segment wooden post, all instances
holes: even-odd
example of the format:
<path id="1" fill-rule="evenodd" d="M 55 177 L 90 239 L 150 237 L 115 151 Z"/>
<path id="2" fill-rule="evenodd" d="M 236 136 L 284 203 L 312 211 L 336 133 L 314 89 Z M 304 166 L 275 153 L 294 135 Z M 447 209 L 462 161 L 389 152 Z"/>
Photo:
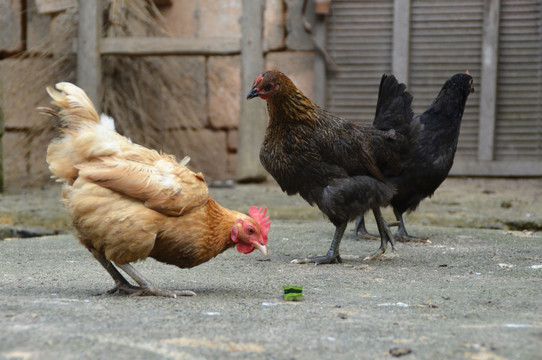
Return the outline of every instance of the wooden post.
<path id="1" fill-rule="evenodd" d="M 393 32 L 392 59 L 392 72 L 399 81 L 408 84 L 409 80 L 409 48 L 410 12 L 410 0 L 394 0 L 394 7 Z"/>
<path id="2" fill-rule="evenodd" d="M 258 74 L 264 70 L 263 46 L 262 32 L 263 21 L 264 0 L 243 0 L 241 55 L 242 70 L 241 81 L 242 88 L 241 115 L 238 136 L 239 140 L 237 156 L 237 182 L 265 181 L 267 174 L 259 161 L 259 151 L 262 144 L 267 123 L 266 109 L 264 100 L 255 99 L 247 101 L 246 96 Z"/>
<path id="3" fill-rule="evenodd" d="M 79 0 L 79 15 L 77 57 L 77 83 L 88 95 L 96 107 L 99 112 L 100 110 L 102 90 L 101 87 L 102 73 L 101 66 L 100 43 L 102 28 L 102 0 Z"/>
<path id="4" fill-rule="evenodd" d="M 314 69 L 314 102 L 322 108 L 326 108 L 326 82 L 327 76 L 325 59 L 321 53 L 315 50 Z M 313 26 L 313 32 L 314 40 L 320 44 L 325 49 L 327 40 L 326 17 L 321 15 L 317 15 L 315 24 Z"/>
<path id="5" fill-rule="evenodd" d="M 3 79 L 4 79 L 2 62 L 0 60 L 0 193 L 4 193 L 4 178 L 3 147 L 4 125 L 4 107 L 3 98 L 4 100 Z"/>
<path id="6" fill-rule="evenodd" d="M 500 0 L 490 0 L 485 2 L 483 39 L 482 48 L 482 60 L 480 106 L 479 135 L 478 142 L 478 160 L 485 161 L 489 161 L 494 159 L 494 147 L 496 112 L 496 99 L 497 77 L 498 55 Z"/>

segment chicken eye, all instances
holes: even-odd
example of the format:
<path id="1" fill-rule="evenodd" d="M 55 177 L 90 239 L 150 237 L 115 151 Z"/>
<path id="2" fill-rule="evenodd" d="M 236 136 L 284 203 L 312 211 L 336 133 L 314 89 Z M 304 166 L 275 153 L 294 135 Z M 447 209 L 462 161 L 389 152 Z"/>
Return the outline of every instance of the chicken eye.
<path id="1" fill-rule="evenodd" d="M 255 230 L 251 227 L 248 227 L 247 229 L 247 233 L 250 235 L 254 234 Z"/>
<path id="2" fill-rule="evenodd" d="M 264 91 L 270 91 L 272 88 L 273 87 L 272 84 L 268 84 L 270 83 L 266 84 L 263 88 Z"/>

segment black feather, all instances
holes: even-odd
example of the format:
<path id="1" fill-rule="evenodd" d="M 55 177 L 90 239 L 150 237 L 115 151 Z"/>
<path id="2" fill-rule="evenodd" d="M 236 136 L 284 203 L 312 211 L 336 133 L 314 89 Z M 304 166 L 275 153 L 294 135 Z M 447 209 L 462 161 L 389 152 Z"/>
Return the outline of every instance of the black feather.
<path id="1" fill-rule="evenodd" d="M 414 211 L 424 198 L 432 195 L 448 175 L 452 166 L 458 142 L 462 117 L 467 99 L 472 89 L 472 76 L 463 73 L 454 75 L 446 82 L 429 108 L 415 119 L 422 124 L 423 129 L 419 136 L 417 145 L 412 150 L 411 161 L 400 175 L 389 180 L 397 187 L 397 193 L 391 201 L 392 206 L 401 214 L 407 211 Z"/>

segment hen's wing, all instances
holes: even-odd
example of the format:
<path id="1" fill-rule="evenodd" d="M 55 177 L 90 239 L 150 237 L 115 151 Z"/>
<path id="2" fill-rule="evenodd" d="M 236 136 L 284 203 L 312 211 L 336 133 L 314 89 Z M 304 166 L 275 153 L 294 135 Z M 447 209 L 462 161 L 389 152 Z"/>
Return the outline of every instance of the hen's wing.
<path id="1" fill-rule="evenodd" d="M 374 159 L 371 139 L 385 133 L 376 129 L 366 126 L 354 124 L 333 115 L 324 110 L 320 110 L 318 116 L 326 118 L 325 125 L 318 127 L 314 135 L 315 144 L 317 144 L 320 155 L 325 162 L 342 168 L 348 176 L 365 175 L 370 175 L 384 182 L 384 178 Z"/>
<path id="2" fill-rule="evenodd" d="M 161 155 L 158 160 L 149 163 L 136 159 L 116 157 L 107 157 L 75 166 L 79 169 L 79 176 L 106 188 L 144 202 L 145 206 L 161 213 L 172 216 L 179 216 L 195 208 L 205 205 L 209 198 L 207 186 L 201 173 L 194 173 L 182 164 L 187 160 L 180 164 L 176 162 L 174 158 L 167 155 Z"/>

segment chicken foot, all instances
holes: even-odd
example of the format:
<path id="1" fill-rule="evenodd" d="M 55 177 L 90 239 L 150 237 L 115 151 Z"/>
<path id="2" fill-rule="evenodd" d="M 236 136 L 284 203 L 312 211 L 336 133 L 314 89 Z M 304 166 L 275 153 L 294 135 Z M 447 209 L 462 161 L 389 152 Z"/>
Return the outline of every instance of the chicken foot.
<path id="1" fill-rule="evenodd" d="M 110 261 L 96 251 L 91 252 L 96 259 L 106 270 L 111 276 L 115 282 L 115 286 L 106 293 L 111 294 L 118 292 L 135 296 L 151 295 L 168 297 L 185 296 L 193 296 L 197 294 L 191 291 L 171 291 L 159 289 L 154 287 L 137 272 L 134 267 L 129 264 L 116 265 L 128 274 L 128 275 L 141 286 L 135 286 L 129 283 L 125 278 Z"/>
<path id="2" fill-rule="evenodd" d="M 111 289 L 107 291 L 108 294 L 112 294 L 118 291 L 127 294 L 132 294 L 138 291 L 143 290 L 141 288 L 130 284 L 115 267 L 113 264 L 102 255 L 95 251 L 91 251 L 96 260 L 102 265 L 115 281 L 115 286 Z"/>
<path id="3" fill-rule="evenodd" d="M 413 236 L 412 236 L 407 233 L 403 218 L 401 213 L 400 213 L 394 209 L 394 213 L 396 217 L 399 222 L 399 226 L 398 230 L 395 235 L 396 239 L 402 242 L 414 242 L 431 243 L 430 239 L 424 238 L 420 238 Z"/>
<path id="4" fill-rule="evenodd" d="M 140 285 L 140 290 L 133 293 L 132 292 L 131 296 L 156 296 L 171 297 L 175 298 L 178 296 L 195 296 L 196 294 L 190 290 L 174 291 L 166 290 L 158 288 L 152 285 L 130 264 L 126 263 L 127 264 L 117 264 L 117 266 L 125 272 L 135 281 Z"/>
<path id="5" fill-rule="evenodd" d="M 323 256 L 312 257 L 308 257 L 303 259 L 295 259 L 291 261 L 291 263 L 300 264 L 315 263 L 316 265 L 321 264 L 330 264 L 336 262 L 341 263 L 342 261 L 339 252 L 340 243 L 348 223 L 344 221 L 344 223 L 337 226 L 335 231 L 331 245 L 327 255 Z"/>
<path id="6" fill-rule="evenodd" d="M 384 254 L 387 248 L 388 243 L 391 243 L 392 251 L 395 252 L 395 247 L 394 238 L 389 229 L 388 225 L 383 218 L 379 207 L 375 207 L 373 210 L 374 215 L 380 235 L 381 241 L 381 245 L 377 252 L 373 255 L 363 259 L 366 261 L 374 260 Z"/>
<path id="7" fill-rule="evenodd" d="M 395 239 L 401 242 L 413 242 L 432 243 L 429 239 L 425 238 L 421 238 L 409 235 L 406 230 L 405 224 L 401 213 L 394 209 L 394 213 L 396 217 L 397 221 L 396 222 L 388 223 L 388 227 L 399 226 L 398 231 L 394 235 Z M 365 225 L 364 216 L 357 218 L 356 224 L 354 229 L 354 233 L 356 237 L 372 240 L 377 240 L 381 238 L 376 235 L 370 234 L 367 230 Z"/>

